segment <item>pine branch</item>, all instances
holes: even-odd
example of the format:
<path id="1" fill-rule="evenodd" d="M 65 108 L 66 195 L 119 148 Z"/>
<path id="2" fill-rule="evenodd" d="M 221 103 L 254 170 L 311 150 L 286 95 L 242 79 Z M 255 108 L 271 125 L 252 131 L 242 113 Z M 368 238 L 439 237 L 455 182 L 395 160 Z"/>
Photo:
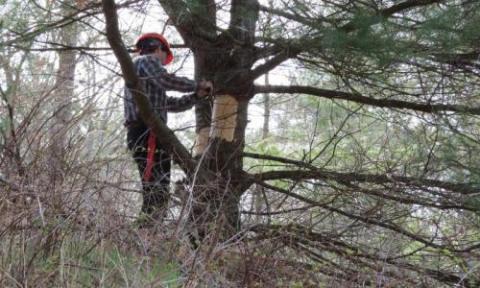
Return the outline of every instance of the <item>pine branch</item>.
<path id="1" fill-rule="evenodd" d="M 480 194 L 480 189 L 466 183 L 455 183 L 437 180 L 410 177 L 394 175 L 370 174 L 354 173 L 343 173 L 325 170 L 323 169 L 317 169 L 315 170 L 286 170 L 270 171 L 251 175 L 255 183 L 256 182 L 261 181 L 260 182 L 273 180 L 284 179 L 296 180 L 297 181 L 308 179 L 331 180 L 341 183 L 368 183 L 385 185 L 383 184 L 401 183 L 407 186 L 419 188 L 439 188 L 463 195 L 476 195 Z"/>
<path id="2" fill-rule="evenodd" d="M 265 6 L 260 4 L 260 8 L 259 6 L 260 11 L 283 17 L 283 18 L 297 22 L 311 27 L 317 25 L 318 25 L 318 23 L 319 19 L 313 19 L 301 16 L 301 15 L 289 13 L 284 11 L 284 10 L 277 9 L 270 7 Z"/>
<path id="3" fill-rule="evenodd" d="M 378 11 L 375 16 L 382 16 L 375 19 L 371 19 L 374 20 L 369 24 L 373 25 L 379 23 L 381 20 L 389 17 L 396 13 L 402 12 L 413 8 L 425 6 L 432 4 L 441 2 L 441 0 L 409 0 L 396 4 L 388 8 Z M 342 30 L 346 32 L 351 32 L 356 30 L 355 24 L 352 22 L 350 22 L 340 28 Z"/>
<path id="4" fill-rule="evenodd" d="M 337 177 L 337 181 L 343 185 L 347 185 L 346 190 L 351 190 L 397 202 L 405 204 L 417 204 L 426 207 L 430 207 L 442 210 L 458 209 L 468 211 L 477 212 L 476 208 L 463 205 L 455 201 L 444 200 L 443 197 L 439 198 L 435 196 L 435 200 L 431 201 L 420 195 L 413 196 L 408 193 L 404 193 L 405 189 L 402 187 L 389 187 L 388 191 L 392 193 L 388 194 L 380 189 L 366 189 L 359 186 L 360 185 L 353 184 L 353 181 L 345 181 L 345 176 Z M 289 159 L 276 156 L 251 153 L 244 153 L 243 156 L 255 159 L 269 160 L 312 170 L 320 170 L 309 163 L 297 160 Z M 422 181 L 424 179 L 416 179 L 403 177 L 403 182 L 410 183 Z M 448 185 L 457 185 L 454 183 L 444 183 L 439 183 L 444 187 Z M 385 180 L 389 180 L 393 183 L 398 183 L 389 176 Z M 371 176 L 362 175 L 361 179 L 367 179 Z M 381 184 L 385 184 L 388 182 L 380 183 Z"/>
<path id="5" fill-rule="evenodd" d="M 408 109 L 411 110 L 428 113 L 451 112 L 467 113 L 469 114 L 480 115 L 480 106 L 468 106 L 462 105 L 440 104 L 418 103 L 398 100 L 384 99 L 378 99 L 369 97 L 359 94 L 344 92 L 340 91 L 323 89 L 309 86 L 283 86 L 279 85 L 261 86 L 257 85 L 255 88 L 255 93 L 271 93 L 306 94 L 323 98 L 344 100 L 367 105 L 384 108 Z"/>
<path id="6" fill-rule="evenodd" d="M 291 58 L 294 58 L 299 52 L 301 52 L 296 49 L 286 49 L 281 52 L 269 60 L 265 62 L 265 63 L 258 66 L 250 72 L 249 77 L 252 80 L 256 79 L 261 76 L 276 68 L 278 66 L 287 60 Z M 261 92 L 256 92 L 259 93 L 263 93 Z"/>
<path id="7" fill-rule="evenodd" d="M 408 10 L 414 8 L 425 6 L 427 6 L 431 4 L 439 3 L 442 1 L 440 0 L 409 0 L 394 5 L 388 8 L 381 10 L 379 14 L 384 17 L 388 17 L 396 13 Z"/>
<path id="8" fill-rule="evenodd" d="M 298 160 L 289 159 L 281 157 L 263 154 L 262 154 L 246 152 L 242 154 L 244 155 L 242 156 L 255 159 L 270 160 L 280 162 L 282 163 L 294 165 L 298 167 L 313 169 L 313 170 L 318 168 L 314 166 L 309 163 Z"/>

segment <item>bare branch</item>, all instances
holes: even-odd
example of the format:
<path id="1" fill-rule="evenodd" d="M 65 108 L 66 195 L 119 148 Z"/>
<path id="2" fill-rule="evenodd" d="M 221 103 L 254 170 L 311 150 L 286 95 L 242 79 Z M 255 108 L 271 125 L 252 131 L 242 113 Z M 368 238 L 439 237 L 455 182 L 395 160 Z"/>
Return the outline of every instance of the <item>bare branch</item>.
<path id="1" fill-rule="evenodd" d="M 349 261 L 359 262 L 372 269 L 381 269 L 381 273 L 399 279 L 403 282 L 408 279 L 397 277 L 402 277 L 401 275 L 390 273 L 385 268 L 385 262 L 398 268 L 413 271 L 417 273 L 426 275 L 438 281 L 449 284 L 453 283 L 456 284 L 462 283 L 468 287 L 475 287 L 470 285 L 469 279 L 461 278 L 454 274 L 444 271 L 435 270 L 406 263 L 394 260 L 395 257 L 386 258 L 374 253 L 366 253 L 359 247 L 343 241 L 337 235 L 326 235 L 318 232 L 312 231 L 312 228 L 299 225 L 270 225 L 262 224 L 251 227 L 251 230 L 266 237 L 284 239 L 287 241 L 288 245 L 297 248 L 311 247 L 325 251 L 329 251 Z M 307 248 L 308 254 L 313 254 L 315 260 L 320 259 L 325 260 L 322 256 Z M 345 270 L 341 265 L 329 262 L 329 264 L 333 264 L 338 269 Z M 381 265 L 370 265 L 370 261 L 373 261 L 381 263 Z M 358 258 L 363 258 L 369 261 L 361 260 Z"/>
<path id="2" fill-rule="evenodd" d="M 0 47 L 5 46 L 11 46 L 12 44 L 24 41 L 28 41 L 39 35 L 44 33 L 49 30 L 58 29 L 67 26 L 84 19 L 102 13 L 99 9 L 100 5 L 99 3 L 90 3 L 90 4 L 80 9 L 78 9 L 62 18 L 54 22 L 42 25 L 39 27 L 31 31 L 23 31 L 19 32 L 11 31 L 13 33 L 17 34 L 18 37 L 4 42 L 0 42 Z M 128 0 L 115 6 L 118 8 L 127 7 L 142 0 Z"/>
<path id="3" fill-rule="evenodd" d="M 83 51 L 110 51 L 113 49 L 110 47 L 101 47 L 79 46 L 74 46 L 58 43 L 46 41 L 45 42 L 35 41 L 36 43 L 40 43 L 53 46 L 54 47 L 46 47 L 38 48 L 26 47 L 21 45 L 13 44 L 9 46 L 20 50 L 27 51 L 66 51 L 70 50 Z M 174 49 L 189 48 L 185 44 L 170 44 L 170 49 Z"/>
<path id="4" fill-rule="evenodd" d="M 269 189 L 291 197 L 311 205 L 319 207 L 331 212 L 344 216 L 351 219 L 359 221 L 368 225 L 374 225 L 403 235 L 415 241 L 417 241 L 429 247 L 437 249 L 447 249 L 453 252 L 462 253 L 471 251 L 480 248 L 480 243 L 475 244 L 467 247 L 451 247 L 435 243 L 432 239 L 428 239 L 416 233 L 403 229 L 402 226 L 396 224 L 390 221 L 378 219 L 376 218 L 349 212 L 306 197 L 288 190 L 259 181 L 255 182 Z"/>

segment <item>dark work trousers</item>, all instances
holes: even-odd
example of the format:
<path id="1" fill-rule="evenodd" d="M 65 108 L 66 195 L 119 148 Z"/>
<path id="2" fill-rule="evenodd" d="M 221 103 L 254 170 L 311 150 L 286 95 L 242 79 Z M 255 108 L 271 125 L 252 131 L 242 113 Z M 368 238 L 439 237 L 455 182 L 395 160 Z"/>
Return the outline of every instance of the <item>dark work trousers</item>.
<path id="1" fill-rule="evenodd" d="M 148 181 L 144 180 L 144 175 L 147 164 L 147 152 L 148 138 L 150 129 L 144 124 L 139 122 L 127 126 L 127 142 L 129 150 L 131 151 L 138 168 L 139 173 L 142 180 L 142 191 L 143 197 L 142 212 L 150 216 L 159 215 L 154 212 L 159 212 L 161 216 L 163 216 L 167 207 L 169 198 L 170 171 L 171 169 L 171 156 L 162 150 L 158 142 L 158 138 L 154 157 L 154 163 L 150 179 Z"/>

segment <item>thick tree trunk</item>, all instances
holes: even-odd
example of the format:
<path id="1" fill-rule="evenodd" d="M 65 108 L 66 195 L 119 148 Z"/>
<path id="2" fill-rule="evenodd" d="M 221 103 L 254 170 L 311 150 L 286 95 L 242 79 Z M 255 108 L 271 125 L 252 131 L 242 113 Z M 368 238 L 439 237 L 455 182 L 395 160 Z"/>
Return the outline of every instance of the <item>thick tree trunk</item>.
<path id="1" fill-rule="evenodd" d="M 197 134 L 194 155 L 199 161 L 200 168 L 195 171 L 209 171 L 202 177 L 195 177 L 193 209 L 192 217 L 201 235 L 204 236 L 217 226 L 222 233 L 221 238 L 228 238 L 238 230 L 240 221 L 239 210 L 240 199 L 245 189 L 242 155 L 247 117 L 248 100 L 254 95 L 253 82 L 256 77 L 252 77 L 251 70 L 255 60 L 255 29 L 259 14 L 259 0 L 232 0 L 230 7 L 230 21 L 228 30 L 219 33 L 216 24 L 217 3 L 212 0 L 200 0 L 194 5 L 179 1 L 158 0 L 167 13 L 185 42 L 193 51 L 195 62 L 195 74 L 196 80 L 206 79 L 213 80 L 216 92 L 215 101 L 205 101 L 196 105 L 195 109 Z"/>
<path id="2" fill-rule="evenodd" d="M 215 99 L 208 145 L 201 160 L 202 169 L 207 169 L 216 173 L 211 174 L 214 179 L 207 179 L 202 183 L 198 183 L 194 188 L 194 193 L 197 197 L 194 202 L 193 217 L 201 238 L 205 237 L 209 232 L 213 232 L 219 240 L 225 240 L 233 236 L 240 228 L 239 202 L 244 191 L 243 185 L 244 181 L 242 154 L 244 146 L 245 131 L 247 120 L 248 96 L 218 95 Z"/>
<path id="3" fill-rule="evenodd" d="M 256 22 L 258 18 L 258 2 L 254 0 L 233 0 L 231 8 L 231 21 L 228 33 L 221 33 L 214 42 L 200 43 L 195 43 L 194 51 L 197 79 L 213 79 L 216 92 L 212 111 L 206 102 L 196 107 L 198 143 L 202 143 L 195 151 L 199 157 L 201 169 L 211 171 L 210 175 L 200 183 L 196 183 L 194 190 L 195 200 L 192 215 L 199 233 L 202 238 L 208 234 L 213 235 L 219 240 L 225 240 L 231 238 L 240 229 L 240 217 L 239 208 L 241 196 L 245 191 L 245 182 L 242 155 L 245 144 L 245 131 L 247 123 L 247 116 L 248 104 L 253 95 L 253 80 L 250 76 L 251 69 L 255 61 L 255 57 L 253 48 Z M 208 141 L 205 140 L 208 131 Z"/>

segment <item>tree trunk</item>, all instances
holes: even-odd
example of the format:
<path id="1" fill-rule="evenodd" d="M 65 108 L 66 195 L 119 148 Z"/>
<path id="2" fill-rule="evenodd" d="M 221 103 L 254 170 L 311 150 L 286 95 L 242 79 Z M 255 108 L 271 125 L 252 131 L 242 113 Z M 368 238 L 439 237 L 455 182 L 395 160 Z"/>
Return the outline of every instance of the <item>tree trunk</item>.
<path id="1" fill-rule="evenodd" d="M 217 96 L 213 110 L 213 117 L 209 143 L 200 163 L 201 167 L 215 172 L 211 179 L 204 179 L 203 183 L 197 183 L 194 188 L 195 201 L 193 212 L 193 217 L 196 222 L 200 236 L 204 237 L 209 231 L 222 231 L 220 238 L 225 239 L 231 237 L 240 227 L 239 203 L 243 190 L 243 169 L 242 153 L 244 145 L 244 131 L 245 131 L 248 101 L 239 101 L 231 95 Z"/>
<path id="2" fill-rule="evenodd" d="M 212 103 L 210 98 L 209 100 L 205 100 L 199 103 L 195 106 L 196 128 L 196 139 L 193 154 L 194 157 L 200 157 L 203 153 L 208 145 L 210 130 L 211 119 L 212 109 Z M 196 80 L 199 81 L 203 79 L 213 79 L 213 72 L 209 69 L 210 65 L 208 65 L 206 53 L 208 52 L 201 48 L 195 51 L 195 70 Z"/>
<path id="3" fill-rule="evenodd" d="M 253 48 L 256 22 L 258 18 L 258 2 L 254 0 L 233 0 L 230 13 L 232 18 L 228 32 L 220 34 L 214 42 L 205 42 L 193 43 L 197 79 L 210 79 L 214 81 L 216 94 L 213 103 L 204 103 L 196 106 L 197 126 L 197 148 L 195 152 L 200 160 L 200 168 L 213 172 L 207 178 L 195 183 L 194 190 L 195 200 L 193 206 L 192 216 L 201 238 L 208 234 L 213 235 L 219 240 L 226 240 L 236 234 L 240 227 L 240 218 L 239 207 L 241 196 L 246 191 L 242 155 L 245 144 L 245 131 L 247 124 L 247 113 L 249 100 L 253 97 L 254 88 L 250 72 L 255 60 Z"/>
<path id="4" fill-rule="evenodd" d="M 67 149 L 67 137 L 68 127 L 71 117 L 71 106 L 74 93 L 74 82 L 77 53 L 73 50 L 66 49 L 58 52 L 59 60 L 59 64 L 55 81 L 55 87 L 52 97 L 52 110 L 53 116 L 52 121 L 52 125 L 49 130 L 50 138 L 50 143 L 48 151 L 47 161 L 50 168 L 49 173 L 49 185 L 51 185 L 54 196 L 53 203 L 57 211 L 62 210 L 64 205 L 63 200 L 62 189 L 58 187 L 64 182 L 65 165 Z M 59 37 L 61 43 L 66 47 L 75 46 L 77 39 L 77 24 L 73 23 L 62 28 Z M 63 15 L 67 15 L 72 12 L 74 1 L 68 1 L 61 7 Z"/>
<path id="5" fill-rule="evenodd" d="M 195 61 L 202 73 L 196 76 L 207 79 L 215 79 L 216 94 L 213 103 L 207 103 L 196 106 L 197 124 L 197 132 L 204 133 L 203 137 L 208 136 L 208 141 L 203 140 L 204 145 L 202 149 L 197 150 L 200 161 L 200 169 L 211 171 L 208 177 L 200 182 L 195 183 L 194 190 L 195 199 L 192 214 L 195 226 L 198 230 L 201 239 L 208 235 L 215 235 L 216 240 L 225 240 L 233 236 L 240 228 L 239 202 L 244 191 L 244 182 L 242 154 L 245 143 L 245 130 L 247 123 L 247 116 L 248 102 L 252 95 L 253 81 L 246 79 L 239 71 L 244 71 L 248 69 L 244 65 L 251 65 L 252 60 L 241 55 L 250 56 L 246 53 L 232 54 L 226 53 L 222 55 L 218 54 L 219 49 L 212 49 L 207 53 L 194 54 L 198 57 L 206 57 Z M 219 51 L 231 51 L 223 48 Z M 211 51 L 217 51 L 217 55 Z M 203 61 L 207 58 L 211 61 Z"/>

